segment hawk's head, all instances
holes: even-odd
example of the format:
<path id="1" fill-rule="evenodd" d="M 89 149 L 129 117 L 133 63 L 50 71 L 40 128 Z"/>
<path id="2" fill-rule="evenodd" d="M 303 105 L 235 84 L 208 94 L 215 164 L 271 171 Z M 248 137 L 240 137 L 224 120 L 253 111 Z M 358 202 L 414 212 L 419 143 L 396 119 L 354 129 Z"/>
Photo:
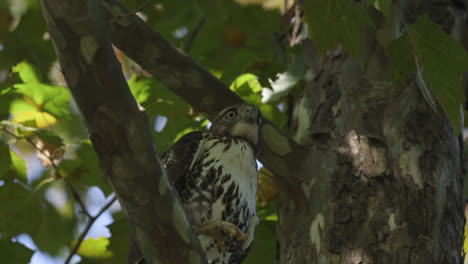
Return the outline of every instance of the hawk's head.
<path id="1" fill-rule="evenodd" d="M 214 120 L 209 130 L 213 133 L 225 135 L 229 135 L 242 138 L 251 143 L 256 148 L 256 152 L 260 150 L 261 136 L 261 113 L 257 106 L 245 104 L 241 104 L 228 107 L 221 111 Z"/>

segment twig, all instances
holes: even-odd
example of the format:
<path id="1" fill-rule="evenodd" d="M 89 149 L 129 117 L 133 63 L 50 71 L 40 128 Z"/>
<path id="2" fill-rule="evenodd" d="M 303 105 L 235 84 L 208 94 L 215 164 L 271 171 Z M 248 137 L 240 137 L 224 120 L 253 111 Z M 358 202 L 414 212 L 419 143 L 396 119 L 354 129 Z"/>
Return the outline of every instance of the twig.
<path id="1" fill-rule="evenodd" d="M 80 206 L 82 210 L 82 211 L 87 217 L 92 218 L 92 217 L 86 207 L 84 203 L 81 199 L 78 192 L 72 184 L 67 180 L 65 180 L 68 186 L 69 187 L 72 194 L 72 195 L 76 201 Z"/>
<path id="2" fill-rule="evenodd" d="M 113 194 L 111 194 L 111 197 L 95 216 L 91 216 L 89 219 L 87 224 L 85 228 L 81 233 L 76 243 L 69 253 L 64 263 L 64 264 L 68 264 L 72 258 L 76 253 L 78 250 L 84 239 L 84 238 L 89 231 L 92 226 L 97 219 L 114 203 L 117 197 Z"/>
<path id="3" fill-rule="evenodd" d="M 205 17 L 201 17 L 200 19 L 193 29 L 188 35 L 186 40 L 182 42 L 181 46 L 181 50 L 185 52 L 187 54 L 189 53 L 195 39 L 199 32 L 205 21 Z"/>
<path id="4" fill-rule="evenodd" d="M 112 23 L 118 19 L 134 14 L 135 14 L 141 11 L 148 3 L 152 1 L 153 0 L 148 0 L 146 1 L 136 9 L 120 15 L 113 18 L 108 21 L 108 23 Z"/>
<path id="5" fill-rule="evenodd" d="M 115 195 L 112 195 L 110 200 L 102 207 L 96 216 L 91 216 L 80 196 L 78 192 L 73 185 L 66 179 L 62 177 L 67 185 L 70 189 L 72 195 L 81 208 L 83 213 L 88 217 L 88 221 L 87 225 L 79 237 L 76 244 L 70 252 L 65 262 L 67 264 L 76 253 L 82 242 L 84 238 L 93 224 L 101 215 L 104 212 L 111 206 L 116 199 Z M 53 159 L 53 158 L 48 155 L 44 150 L 40 148 L 29 138 L 16 135 L 15 133 L 10 131 L 4 126 L 0 124 L 0 129 L 17 140 L 25 140 L 32 146 L 37 150 L 41 152 L 50 162 L 55 172 L 58 168 Z"/>
<path id="6" fill-rule="evenodd" d="M 31 139 L 27 137 L 23 137 L 19 136 L 12 132 L 8 130 L 5 126 L 1 125 L 0 127 L 2 131 L 13 137 L 17 140 L 25 139 L 23 140 L 25 140 L 38 151 L 46 157 L 50 162 L 55 172 L 57 172 L 58 168 L 57 164 L 55 164 L 55 162 L 52 157 L 51 157 L 42 149 L 38 147 L 37 146 Z M 80 197 L 77 190 L 74 187 L 67 179 L 63 178 L 66 183 L 69 187 L 74 198 L 80 206 L 82 210 L 83 213 L 90 218 L 91 218 L 91 216 L 88 211 L 86 207 Z"/>
<path id="7" fill-rule="evenodd" d="M 52 166 L 55 169 L 53 170 L 57 170 L 57 166 L 52 158 L 42 149 L 37 147 L 36 145 L 30 138 L 26 137 L 19 136 L 12 132 L 8 130 L 5 126 L 1 125 L 0 127 L 4 132 L 13 137 L 17 140 L 25 140 L 32 146 L 42 154 L 50 161 Z"/>

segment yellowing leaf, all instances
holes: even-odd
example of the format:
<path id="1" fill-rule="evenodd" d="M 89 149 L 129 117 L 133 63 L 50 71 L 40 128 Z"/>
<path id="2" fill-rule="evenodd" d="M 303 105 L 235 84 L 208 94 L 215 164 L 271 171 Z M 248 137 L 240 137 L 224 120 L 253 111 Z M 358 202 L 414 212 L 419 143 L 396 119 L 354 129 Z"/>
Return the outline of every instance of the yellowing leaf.
<path id="1" fill-rule="evenodd" d="M 107 248 L 109 244 L 109 239 L 105 237 L 101 237 L 97 238 L 89 238 L 83 241 L 80 246 L 77 252 L 77 254 L 83 257 L 95 259 L 106 259 L 112 257 L 113 253 L 108 250 Z M 76 243 L 76 241 L 75 240 L 72 244 L 73 247 Z"/>
<path id="2" fill-rule="evenodd" d="M 468 253 L 468 224 L 466 223 L 465 222 L 464 233 L 464 238 L 463 251 L 465 254 Z"/>
<path id="3" fill-rule="evenodd" d="M 33 127 L 40 128 L 44 128 L 50 126 L 54 124 L 58 121 L 55 117 L 50 114 L 46 112 L 32 111 L 26 111 L 18 114 L 13 118 L 13 122 Z"/>
<path id="4" fill-rule="evenodd" d="M 257 198 L 260 206 L 266 206 L 268 202 L 274 199 L 278 196 L 279 192 L 278 187 L 276 183 L 273 178 L 273 174 L 264 167 L 263 167 L 259 170 L 258 181 L 258 187 Z"/>

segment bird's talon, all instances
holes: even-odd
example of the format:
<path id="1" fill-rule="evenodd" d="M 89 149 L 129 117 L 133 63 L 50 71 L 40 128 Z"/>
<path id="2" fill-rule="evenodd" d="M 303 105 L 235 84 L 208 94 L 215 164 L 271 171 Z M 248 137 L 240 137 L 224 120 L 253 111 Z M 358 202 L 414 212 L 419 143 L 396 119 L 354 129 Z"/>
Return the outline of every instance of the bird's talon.
<path id="1" fill-rule="evenodd" d="M 203 226 L 197 228 L 197 232 L 201 234 L 208 235 L 212 237 L 216 240 L 218 244 L 221 249 L 227 252 L 232 252 L 238 248 L 246 239 L 246 234 L 241 231 L 237 226 L 231 223 L 224 221 L 218 220 L 220 221 L 215 221 L 207 224 Z"/>

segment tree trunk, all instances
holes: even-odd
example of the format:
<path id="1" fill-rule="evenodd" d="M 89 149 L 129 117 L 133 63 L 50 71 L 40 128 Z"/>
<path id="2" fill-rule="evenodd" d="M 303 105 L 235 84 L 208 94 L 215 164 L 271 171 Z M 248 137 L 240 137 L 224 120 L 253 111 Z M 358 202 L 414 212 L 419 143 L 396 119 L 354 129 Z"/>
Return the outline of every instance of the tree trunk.
<path id="1" fill-rule="evenodd" d="M 306 83 L 300 97 L 292 99 L 292 113 L 289 131 L 295 142 L 280 134 L 270 123 L 263 127 L 266 151 L 261 154 L 262 162 L 276 175 L 280 185 L 278 238 L 280 247 L 280 263 L 461 263 L 461 249 L 463 241 L 463 204 L 462 145 L 440 106 L 431 107 L 427 104 L 414 77 L 397 84 L 391 82 L 387 61 L 380 46 L 375 45 L 375 31 L 370 34 L 365 62 L 360 64 L 337 48 L 320 57 L 310 41 L 304 42 L 305 58 L 308 69 Z M 166 85 L 198 109 L 209 113 L 240 100 L 199 66 L 169 45 L 134 15 L 127 15 L 110 25 L 114 44 Z M 115 1 L 106 0 L 104 6 L 109 16 L 118 18 L 127 13 L 122 7 L 115 8 Z M 137 47 L 144 47 L 144 53 Z"/>
<path id="2" fill-rule="evenodd" d="M 462 163 L 462 144 L 441 107 L 431 108 L 425 100 L 414 78 L 398 84 L 384 81 L 388 64 L 380 48 L 375 48 L 364 66 L 344 54 L 339 47 L 320 57 L 311 41 L 305 41 L 305 59 L 308 69 L 306 84 L 302 93 L 294 102 L 289 134 L 301 145 L 309 147 L 308 155 L 303 165 L 290 172 L 299 178 L 296 184 L 280 185 L 278 238 L 280 246 L 280 263 L 462 263 L 464 190 Z"/>

